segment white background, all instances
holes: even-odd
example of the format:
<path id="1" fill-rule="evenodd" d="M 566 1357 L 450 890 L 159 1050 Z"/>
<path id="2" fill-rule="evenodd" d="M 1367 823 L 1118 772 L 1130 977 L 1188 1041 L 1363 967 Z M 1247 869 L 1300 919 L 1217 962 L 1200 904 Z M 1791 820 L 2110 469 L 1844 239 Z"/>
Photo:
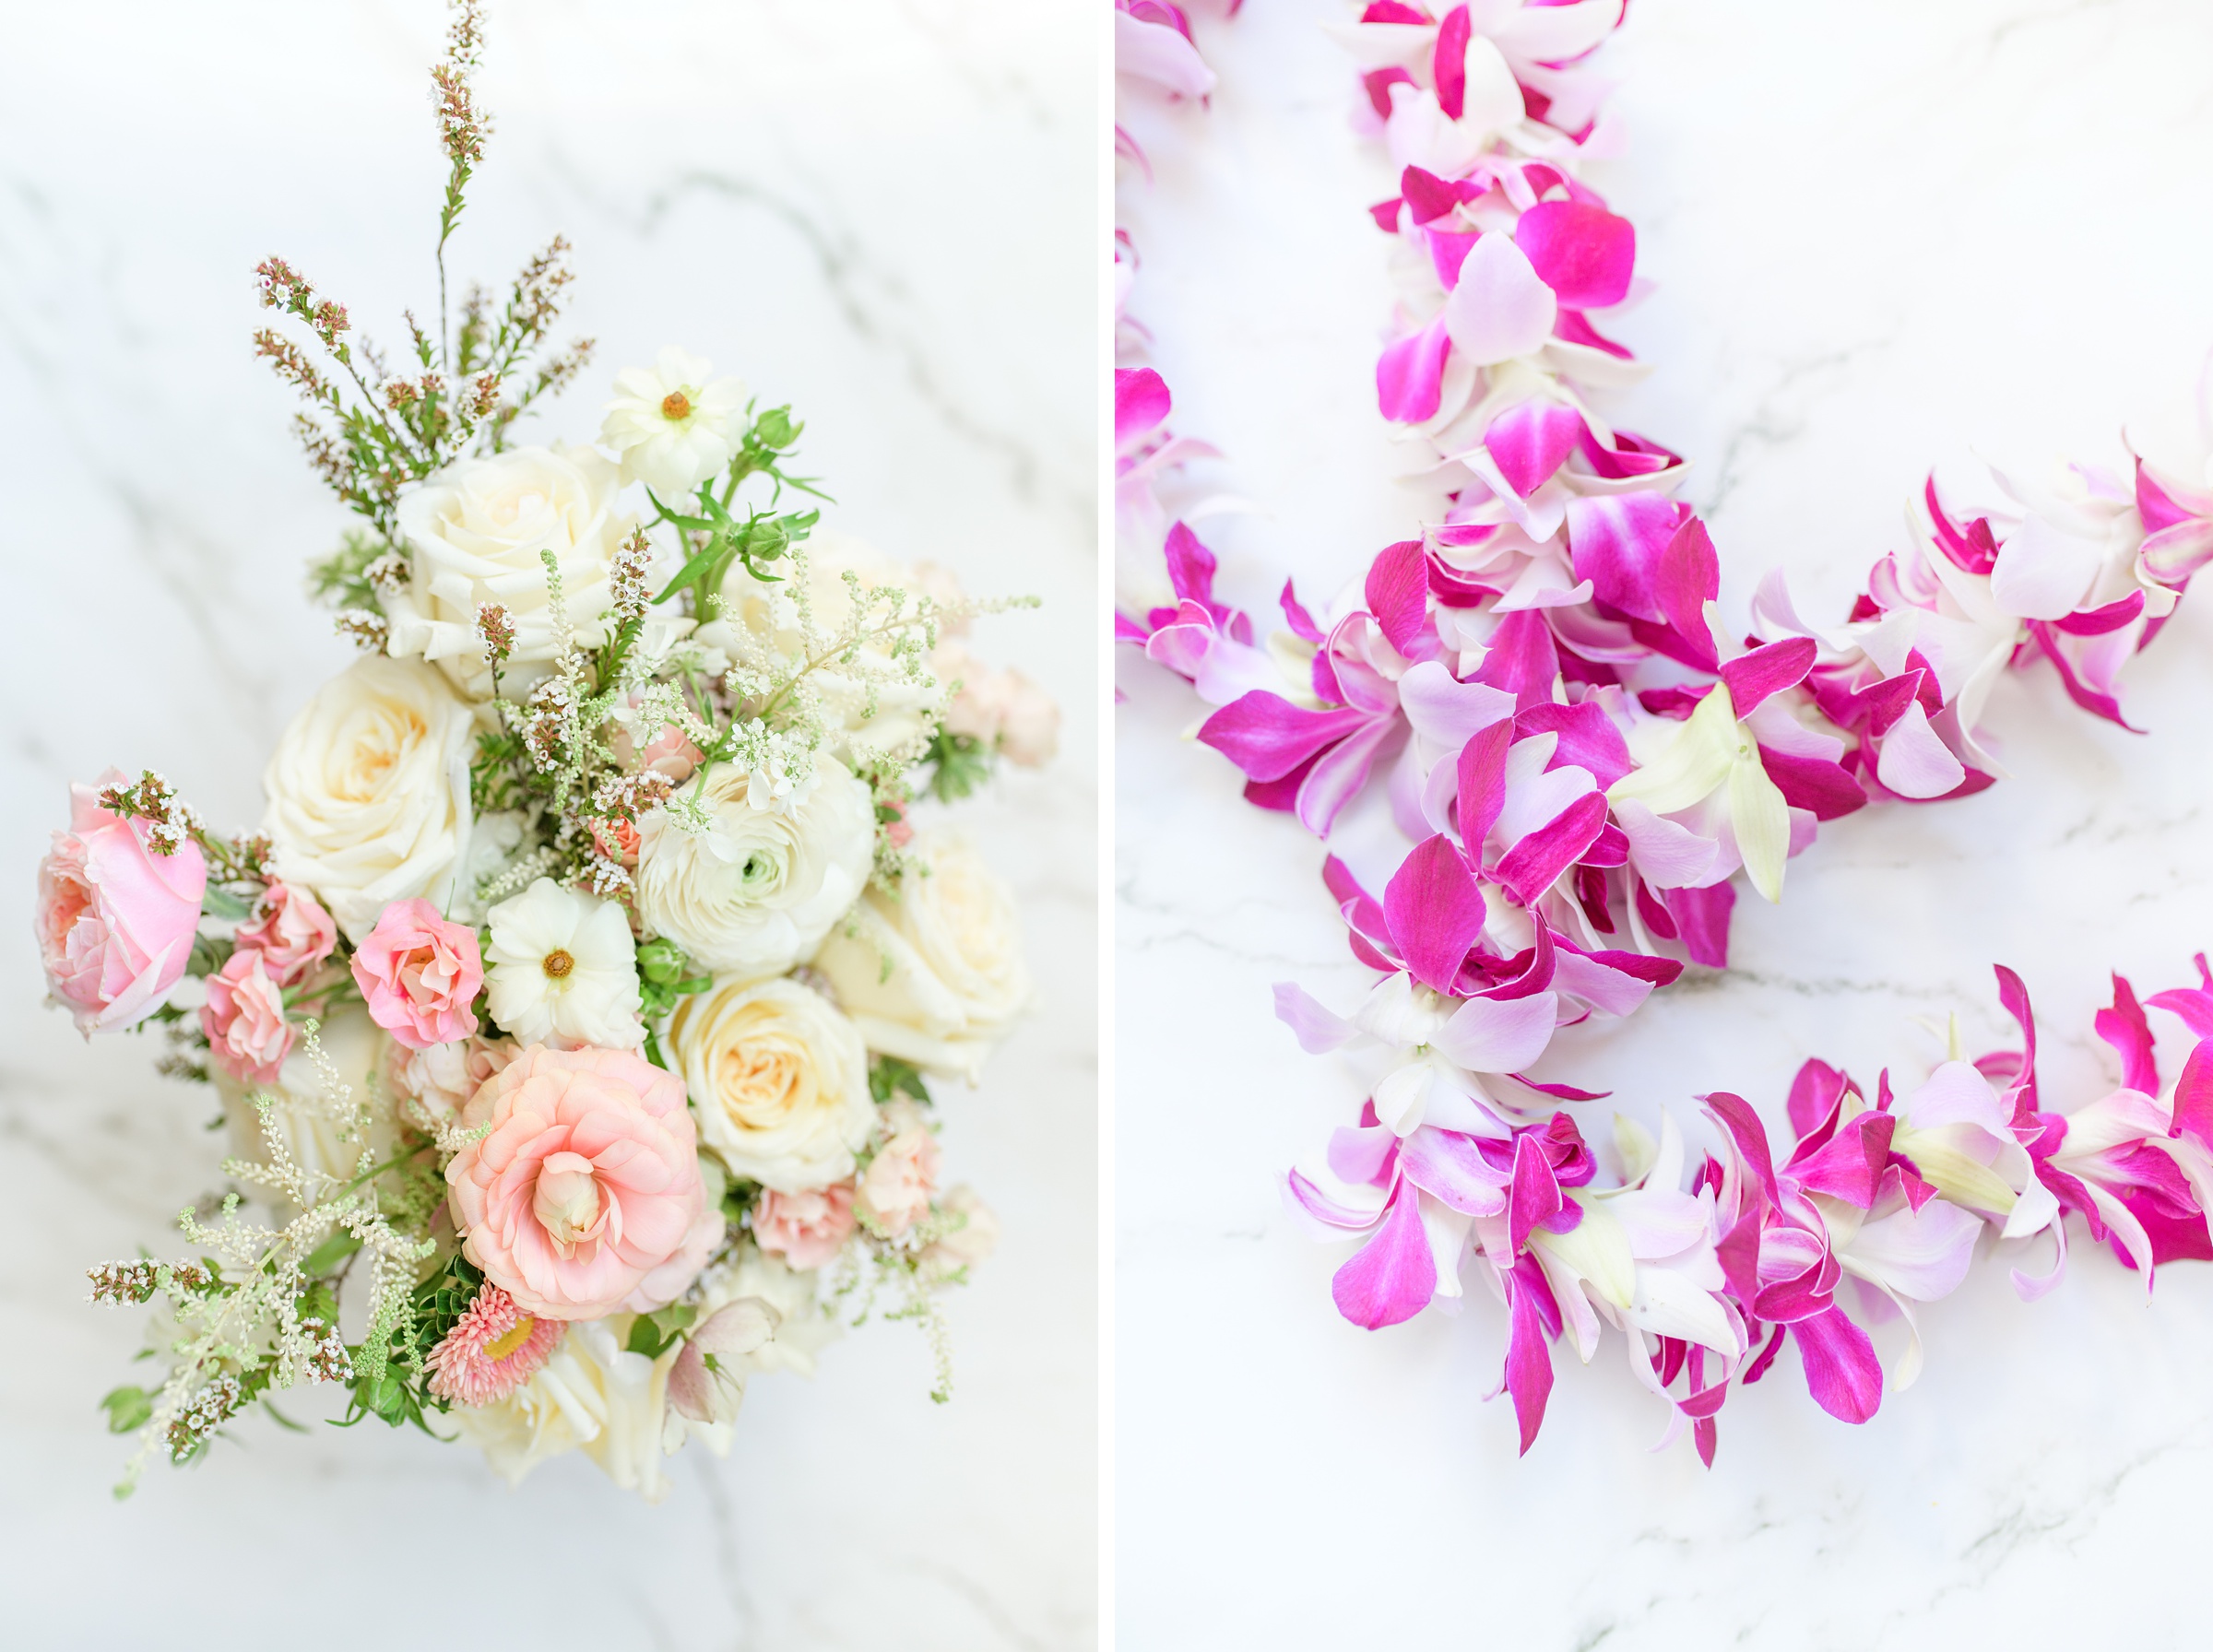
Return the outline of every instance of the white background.
<path id="1" fill-rule="evenodd" d="M 250 355 L 255 261 L 279 251 L 388 347 L 436 301 L 431 254 L 443 173 L 427 99 L 445 18 L 437 2 L 7 5 L 0 71 L 0 565 L 6 576 L 0 918 L 0 1199 L 6 1249 L 0 1269 L 0 1587 L 14 1646 L 222 1646 L 419 1644 L 698 1648 L 1081 1648 L 1094 1642 L 1095 1316 L 1095 359 L 1097 18 L 1082 0 L 868 0 L 630 5 L 493 0 L 480 98 L 498 122 L 449 261 L 496 282 L 558 230 L 576 243 L 574 324 L 601 353 L 535 439 L 589 437 L 613 371 L 680 341 L 810 420 L 801 454 L 843 502 L 831 520 L 897 554 L 952 564 L 976 592 L 1035 591 L 1043 612 L 982 621 L 975 645 L 1045 681 L 1069 710 L 1062 759 L 1045 774 L 1012 773 L 966 819 L 1023 897 L 1041 1003 L 976 1092 L 948 1088 L 946 1158 L 1001 1214 L 1002 1250 L 950 1304 L 957 1395 L 932 1407 L 926 1347 L 909 1327 L 873 1325 L 829 1349 L 816 1381 L 775 1375 L 753 1384 L 728 1463 L 686 1453 L 667 1504 L 650 1510 L 573 1457 L 510 1493 L 473 1453 L 379 1427 L 294 1438 L 258 1420 L 188 1475 L 156 1468 L 127 1504 L 107 1494 L 127 1446 L 102 1434 L 96 1397 L 132 1376 L 140 1315 L 85 1306 L 84 1265 L 165 1244 L 174 1210 L 218 1179 L 209 1094 L 152 1075 L 150 1040 L 85 1045 L 42 996 L 29 931 L 33 862 L 66 815 L 66 781 L 156 765 L 217 823 L 253 823 L 262 761 L 288 716 L 350 653 L 301 595 L 301 570 L 346 525 L 290 442 L 290 396 Z"/>
<path id="2" fill-rule="evenodd" d="M 1347 1248 L 1312 1245 L 1280 1210 L 1273 1176 L 1356 1108 L 1357 1090 L 1271 1021 L 1269 984 L 1294 976 L 1342 1009 L 1367 985 L 1316 876 L 1322 850 L 1288 817 L 1249 810 L 1223 759 L 1178 737 L 1201 710 L 1179 683 L 1124 658 L 1118 844 L 1118 1504 L 1119 1629 L 1129 1647 L 1427 1646 L 1526 1651 L 2202 1645 L 2204 1482 L 2213 1468 L 2213 1270 L 2185 1263 L 2160 1275 L 2155 1305 L 2108 1253 L 2078 1244 L 2062 1290 L 2030 1307 L 1990 1264 L 1923 1316 L 1928 1374 L 1857 1430 L 1814 1408 L 1793 1354 L 1725 1410 L 1712 1472 L 1684 1444 L 1648 1457 L 1663 1418 L 1612 1351 L 1588 1370 L 1563 1349 L 1544 1434 L 1523 1461 L 1497 1384 L 1503 1317 L 1478 1288 L 1463 1315 L 1366 1334 L 1334 1316 L 1328 1281 Z M 2040 467 L 2060 455 L 2121 464 L 2120 429 L 2177 428 L 2213 333 L 2213 12 L 2196 1 L 1639 0 L 1604 58 L 1630 148 L 1594 180 L 1634 221 L 1656 296 L 1619 329 L 1653 372 L 1620 417 L 1694 461 L 1687 494 L 1710 517 L 1732 613 L 1769 566 L 1787 567 L 1802 613 L 1840 618 L 1874 558 L 1904 546 L 1901 511 L 1932 465 L 1956 497 L 1990 499 L 1975 453 Z M 2048 670 L 2006 685 L 1988 717 L 2018 777 L 1967 803 L 1865 809 L 1792 864 L 1782 907 L 1741 899 L 1730 971 L 1690 978 L 1625 1024 L 1566 1034 L 1544 1071 L 1615 1092 L 1625 1111 L 1695 1118 L 1694 1092 L 1733 1088 L 1778 1118 L 1791 1073 L 1809 1055 L 1915 1080 L 1941 1049 L 1911 1018 L 1959 1013 L 1971 1049 L 2006 1042 L 1989 966 L 2019 968 L 2042 1014 L 2047 1097 L 2076 1106 L 2117 1078 L 2089 1024 L 2115 967 L 2146 990 L 2194 982 L 2189 954 L 2213 943 L 2212 614 L 2197 593 L 2128 682 L 2139 738 L 2071 710 Z M 1361 209 L 1396 192 L 1384 163 L 1347 131 L 1352 76 L 1319 25 L 1356 12 L 1338 0 L 1274 0 L 1197 27 L 1221 82 L 1211 107 L 1139 122 L 1159 183 L 1123 181 L 1121 215 L 1144 259 L 1133 302 L 1177 399 L 1174 426 L 1226 450 L 1199 482 L 1250 497 L 1267 514 L 1206 525 L 1225 565 L 1222 591 L 1267 622 L 1285 572 L 1323 599 L 1426 508 L 1391 482 L 1371 372 L 1388 308 L 1383 242 Z"/>

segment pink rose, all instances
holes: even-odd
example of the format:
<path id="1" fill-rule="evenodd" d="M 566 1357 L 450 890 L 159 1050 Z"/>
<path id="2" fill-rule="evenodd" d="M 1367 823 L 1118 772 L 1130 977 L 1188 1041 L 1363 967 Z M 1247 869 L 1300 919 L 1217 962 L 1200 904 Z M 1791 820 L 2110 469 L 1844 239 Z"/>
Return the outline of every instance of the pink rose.
<path id="1" fill-rule="evenodd" d="M 752 1214 L 752 1229 L 761 1250 L 784 1256 L 792 1268 L 803 1270 L 818 1268 L 833 1259 L 857 1224 L 853 1211 L 854 1186 L 849 1180 L 817 1190 L 791 1194 L 770 1190 L 763 1193 Z"/>
<path id="2" fill-rule="evenodd" d="M 158 1008 L 183 974 L 189 960 L 207 879 L 206 859 L 197 845 L 186 840 L 170 856 L 156 855 L 145 844 L 145 822 L 119 818 L 98 806 L 98 787 L 123 783 L 121 773 L 110 769 L 94 787 L 73 784 L 71 829 L 54 833 L 52 850 L 40 865 L 34 926 L 51 994 L 70 1009 L 82 1033 L 130 1027 Z"/>
<path id="3" fill-rule="evenodd" d="M 877 1229 L 893 1236 L 903 1233 L 928 1214 L 940 1167 L 940 1147 L 918 1109 L 902 1103 L 884 1110 L 894 1131 L 878 1151 L 858 1184 L 857 1203 Z"/>
<path id="4" fill-rule="evenodd" d="M 250 949 L 234 951 L 219 972 L 208 978 L 200 1019 L 210 1045 L 211 1056 L 223 1070 L 243 1084 L 274 1083 L 295 1042 L 295 1032 L 286 1018 L 280 989 L 267 973 L 261 951 Z"/>
<path id="5" fill-rule="evenodd" d="M 1000 732 L 1000 750 L 1009 761 L 1024 767 L 1039 767 L 1050 760 L 1057 750 L 1060 714 L 1057 702 L 1046 691 L 1016 669 L 1005 672 L 1008 687 Z"/>
<path id="6" fill-rule="evenodd" d="M 393 1040 L 385 1057 L 385 1078 L 394 1094 L 414 1100 L 432 1116 L 449 1120 L 457 1115 L 485 1080 L 500 1071 L 522 1053 L 521 1046 L 509 1040 L 489 1041 L 479 1035 L 455 1042 L 436 1044 L 418 1051 Z"/>
<path id="7" fill-rule="evenodd" d="M 488 1135 L 464 1148 L 448 1165 L 449 1204 L 467 1257 L 530 1315 L 562 1320 L 593 1319 L 619 1310 L 645 1312 L 674 1301 L 698 1274 L 724 1232 L 720 1209 L 707 1204 L 699 1172 L 695 1132 L 681 1080 L 632 1052 L 596 1048 L 560 1052 L 538 1045 L 528 1050 L 481 1087 L 462 1115 L 467 1127 L 490 1126 Z"/>
<path id="8" fill-rule="evenodd" d="M 477 932 L 470 926 L 444 919 L 429 901 L 419 898 L 389 904 L 354 951 L 351 968 L 373 1021 L 401 1044 L 419 1050 L 476 1033 L 479 1025 L 470 1007 L 484 981 Z"/>
<path id="9" fill-rule="evenodd" d="M 236 930 L 236 945 L 242 950 L 252 949 L 261 952 L 265 967 L 279 986 L 293 986 L 336 950 L 337 930 L 333 918 L 307 891 L 279 882 L 269 884 L 254 920 Z"/>

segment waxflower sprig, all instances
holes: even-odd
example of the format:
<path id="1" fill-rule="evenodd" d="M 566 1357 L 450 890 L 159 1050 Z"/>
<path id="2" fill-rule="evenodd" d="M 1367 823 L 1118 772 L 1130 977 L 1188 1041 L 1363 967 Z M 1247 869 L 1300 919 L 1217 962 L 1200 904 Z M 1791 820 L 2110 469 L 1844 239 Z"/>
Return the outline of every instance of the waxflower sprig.
<path id="1" fill-rule="evenodd" d="M 101 1403 L 112 1429 L 142 1434 L 122 1490 L 154 1453 L 186 1463 L 289 1389 L 332 1383 L 346 1392 L 341 1427 L 375 1421 L 477 1446 L 510 1481 L 572 1449 L 650 1499 L 667 1492 L 665 1459 L 691 1440 L 727 1453 L 747 1382 L 764 1370 L 811 1371 L 822 1345 L 886 1295 L 932 1349 L 934 1399 L 952 1396 L 950 1328 L 938 1300 L 992 1249 L 997 1222 L 971 1189 L 947 1182 L 929 1079 L 975 1078 L 1030 1002 L 1013 897 L 982 856 L 925 808 L 1052 755 L 1059 713 L 1035 685 L 968 653 L 973 621 L 1031 602 L 970 600 L 948 571 L 898 562 L 780 502 L 787 490 L 829 499 L 791 467 L 801 424 L 682 348 L 620 374 L 591 441 L 511 445 L 513 419 L 574 377 L 583 351 L 543 352 L 569 278 L 558 237 L 495 305 L 476 289 L 448 315 L 444 260 L 490 126 L 472 92 L 482 22 L 463 4 L 433 83 L 448 177 L 438 226 L 439 325 L 408 324 L 420 373 L 394 378 L 333 304 L 278 260 L 262 266 L 265 298 L 314 334 L 329 362 L 270 331 L 258 346 L 307 396 L 310 456 L 366 524 L 310 577 L 361 654 L 290 720 L 265 773 L 266 812 L 253 834 L 216 835 L 159 774 L 73 786 L 71 821 L 40 867 L 38 937 L 50 990 L 88 1034 L 160 1023 L 171 1043 L 161 1070 L 213 1088 L 231 1142 L 227 1183 L 179 1218 L 192 1257 L 101 1264 L 89 1272 L 94 1302 L 147 1305 L 159 1383 L 115 1388 Z"/>
<path id="2" fill-rule="evenodd" d="M 2078 466 L 2049 490 L 2001 476 L 2006 508 L 1963 517 L 1927 486 L 1910 549 L 1881 560 L 1842 626 L 1807 626 L 1771 574 L 1739 640 L 1719 613 L 1719 555 L 1698 515 L 1673 497 L 1685 466 L 1661 444 L 1609 426 L 1599 403 L 1634 367 L 1599 326 L 1636 292 L 1635 233 L 1580 176 L 1601 126 L 1588 56 L 1621 19 L 1620 6 L 1489 8 L 1479 33 L 1468 9 L 1370 5 L 1345 35 L 1362 69 L 1363 124 L 1390 148 L 1401 184 L 1370 216 L 1397 244 L 1403 311 L 1377 370 L 1378 410 L 1453 482 L 1444 517 L 1376 556 L 1357 587 L 1317 616 L 1284 585 L 1284 631 L 1261 643 L 1251 617 L 1215 597 L 1215 558 L 1181 521 L 1154 532 L 1173 600 L 1117 618 L 1118 636 L 1190 680 L 1214 711 L 1199 733 L 1243 771 L 1251 802 L 1291 813 L 1323 838 L 1367 798 L 1398 828 L 1396 847 L 1324 865 L 1353 951 L 1382 979 L 1349 1020 L 1283 985 L 1278 1009 L 1309 1050 L 1365 1049 L 1378 1062 L 1358 1123 L 1288 1179 L 1294 1205 L 1328 1233 L 1368 1237 L 1337 1279 L 1339 1310 L 1371 1329 L 1461 1293 L 1461 1259 L 1484 1257 L 1514 1322 L 1508 1373 L 1528 1448 L 1550 1379 L 1545 1346 L 1568 1326 L 1588 1358 L 1598 1314 L 1629 1331 L 1646 1379 L 1696 1390 L 1678 1410 L 1710 1459 L 1712 1412 L 1731 1375 L 1755 1381 L 1791 1326 L 1825 1406 L 1857 1422 L 1874 1408 L 1863 1333 L 1823 1295 L 1817 1318 L 1728 1292 L 1710 1254 L 1651 1249 L 1651 1285 L 1559 1189 L 1589 1186 L 1594 1163 L 1568 1111 L 1591 1092 L 1527 1076 L 1559 1026 L 1593 1015 L 1626 1016 L 1689 964 L 1724 965 L 1736 873 L 1771 902 L 1820 823 L 1875 801 L 1967 796 L 1999 777 L 1978 719 L 1996 676 L 2048 659 L 2078 705 L 2119 723 L 2118 671 L 2159 630 L 2213 548 L 2213 468 L 2203 491 L 2134 458 L 2130 474 Z M 1154 373 L 1117 375 L 1126 516 L 1156 521 L 1168 394 Z M 1609 1197 L 1684 1227 L 1687 1198 L 1710 1191 L 1805 1240 L 1812 1225 L 1770 1186 L 1646 1184 L 1635 1171 Z M 1741 1102 L 1725 1117 L 1746 1163 L 1772 1155 Z M 2097 1233 L 2118 1220 L 2089 1194 L 2071 1204 Z M 1548 1271 L 1548 1246 L 1594 1291 L 1579 1296 Z M 1749 1333 L 1763 1320 L 1779 1328 L 1748 1371 Z"/>

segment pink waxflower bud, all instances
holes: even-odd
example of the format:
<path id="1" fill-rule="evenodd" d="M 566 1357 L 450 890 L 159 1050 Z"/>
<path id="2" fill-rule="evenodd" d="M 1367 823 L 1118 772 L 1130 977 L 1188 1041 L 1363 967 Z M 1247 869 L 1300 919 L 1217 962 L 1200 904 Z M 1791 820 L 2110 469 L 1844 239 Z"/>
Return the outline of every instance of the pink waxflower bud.
<path id="1" fill-rule="evenodd" d="M 280 987 L 295 985 L 333 953 L 337 941 L 334 919 L 307 891 L 279 882 L 269 885 L 254 919 L 238 929 L 235 940 L 240 950 L 257 950 L 268 973 Z"/>
<path id="2" fill-rule="evenodd" d="M 444 919 L 429 901 L 419 898 L 389 904 L 353 954 L 352 972 L 373 1020 L 398 1042 L 418 1050 L 467 1037 L 479 1030 L 471 1006 L 484 981 L 477 932 L 468 926 Z"/>
<path id="3" fill-rule="evenodd" d="M 207 880 L 207 863 L 200 848 L 187 837 L 164 855 L 148 846 L 148 823 L 118 816 L 99 805 L 99 788 L 123 784 L 121 773 L 110 769 L 94 787 L 73 784 L 71 829 L 54 833 L 53 848 L 40 866 L 34 926 L 50 993 L 71 1009 L 82 1033 L 127 1028 L 156 1009 L 183 974 L 190 957 Z"/>

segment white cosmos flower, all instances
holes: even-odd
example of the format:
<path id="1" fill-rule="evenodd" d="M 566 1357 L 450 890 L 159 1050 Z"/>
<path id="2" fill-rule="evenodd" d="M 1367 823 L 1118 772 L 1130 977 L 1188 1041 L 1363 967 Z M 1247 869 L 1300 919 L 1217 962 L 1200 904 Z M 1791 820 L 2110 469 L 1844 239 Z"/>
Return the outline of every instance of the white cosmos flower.
<path id="1" fill-rule="evenodd" d="M 643 1043 L 640 986 L 633 936 L 621 907 L 540 879 L 523 893 L 491 908 L 488 915 L 492 938 L 486 951 L 489 1010 L 493 1020 L 526 1046 L 632 1048 Z"/>
<path id="2" fill-rule="evenodd" d="M 671 345 L 661 349 L 653 369 L 631 368 L 617 375 L 615 397 L 608 404 L 600 439 L 621 460 L 624 479 L 643 481 L 661 501 L 678 504 L 702 483 L 719 474 L 734 457 L 740 436 L 737 420 L 747 398 L 744 384 L 735 377 L 710 378 L 711 363 Z"/>

